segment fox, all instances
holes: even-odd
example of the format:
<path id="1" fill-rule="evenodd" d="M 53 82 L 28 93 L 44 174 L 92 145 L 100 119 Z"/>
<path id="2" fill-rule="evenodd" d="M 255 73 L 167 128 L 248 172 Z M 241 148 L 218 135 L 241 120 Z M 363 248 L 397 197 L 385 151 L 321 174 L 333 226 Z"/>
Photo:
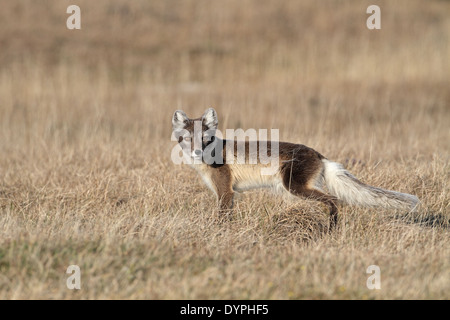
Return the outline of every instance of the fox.
<path id="1" fill-rule="evenodd" d="M 272 174 L 262 174 L 262 168 L 267 167 L 249 146 L 250 141 L 244 141 L 245 163 L 237 163 L 229 160 L 226 153 L 232 153 L 231 159 L 236 158 L 238 149 L 238 141 L 222 139 L 216 133 L 218 126 L 218 115 L 214 108 L 208 108 L 200 118 L 189 118 L 183 110 L 175 110 L 172 119 L 172 132 L 185 157 L 190 160 L 190 164 L 200 175 L 205 183 L 216 195 L 218 211 L 221 216 L 231 212 L 235 194 L 258 188 L 270 188 L 282 191 L 297 198 L 305 198 L 320 201 L 329 208 L 330 222 L 329 230 L 333 230 L 338 225 L 338 202 L 353 206 L 370 207 L 416 211 L 419 205 L 419 199 L 413 195 L 371 186 L 362 182 L 345 169 L 342 164 L 329 160 L 317 151 L 305 145 L 280 141 L 275 144 L 278 150 L 274 150 L 272 143 L 266 143 L 267 154 L 276 156 L 278 163 L 277 170 Z M 261 148 L 262 141 L 257 141 L 257 149 Z M 211 153 L 215 157 L 211 162 Z M 252 156 L 256 160 L 251 163 Z M 208 148 L 211 152 L 207 153 Z"/>

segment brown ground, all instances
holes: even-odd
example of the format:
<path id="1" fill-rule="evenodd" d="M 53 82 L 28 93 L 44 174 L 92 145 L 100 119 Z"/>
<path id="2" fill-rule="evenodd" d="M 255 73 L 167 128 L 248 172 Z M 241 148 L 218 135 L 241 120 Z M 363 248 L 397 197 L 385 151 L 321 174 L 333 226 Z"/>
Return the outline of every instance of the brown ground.
<path id="1" fill-rule="evenodd" d="M 219 1 L 199 0 L 177 1 L 76 1 L 82 12 L 82 30 L 66 30 L 68 1 L 8 1 L 0 6 L 0 298 L 73 299 L 85 298 L 190 299 L 346 299 L 450 299 L 449 207 L 450 75 L 450 1 L 376 1 L 381 8 L 382 30 L 368 31 L 366 8 L 373 3 L 366 1 Z M 370 185 L 416 194 L 424 206 L 418 214 L 341 207 L 342 221 L 339 231 L 329 236 L 324 230 L 329 220 L 324 207 L 312 201 L 298 201 L 298 214 L 287 215 L 288 205 L 281 198 L 260 190 L 248 193 L 238 198 L 233 221 L 219 224 L 215 218 L 215 200 L 192 169 L 171 163 L 171 117 L 174 109 L 183 109 L 191 116 L 198 116 L 211 105 L 219 112 L 220 128 L 278 128 L 282 140 L 306 144 L 331 159 L 345 163 L 351 172 Z M 81 267 L 81 291 L 66 289 L 66 268 L 73 263 Z M 379 265 L 381 272 L 381 290 L 369 290 L 366 285 L 368 265 Z"/>

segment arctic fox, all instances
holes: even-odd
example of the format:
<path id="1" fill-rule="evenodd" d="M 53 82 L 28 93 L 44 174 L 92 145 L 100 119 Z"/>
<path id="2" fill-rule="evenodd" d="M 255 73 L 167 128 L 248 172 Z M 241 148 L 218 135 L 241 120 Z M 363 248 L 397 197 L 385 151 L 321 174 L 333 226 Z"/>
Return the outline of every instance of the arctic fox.
<path id="1" fill-rule="evenodd" d="M 215 110 L 210 108 L 199 118 L 191 119 L 181 110 L 175 111 L 172 120 L 173 132 L 186 157 L 190 158 L 194 162 L 193 166 L 202 177 L 206 184 L 216 195 L 218 200 L 219 212 L 226 213 L 232 208 L 234 194 L 248 189 L 266 187 L 280 187 L 293 195 L 318 200 L 330 207 L 330 230 L 337 224 L 338 214 L 337 204 L 338 200 L 350 205 L 355 205 L 367 207 L 381 207 L 393 209 L 415 210 L 419 203 L 418 197 L 412 195 L 370 186 L 360 181 L 344 168 L 341 164 L 328 160 L 318 152 L 304 145 L 284 142 L 280 142 L 276 144 L 278 150 L 274 150 L 269 143 L 266 151 L 269 156 L 277 156 L 279 165 L 274 175 L 262 175 L 260 169 L 267 166 L 261 162 L 257 154 L 251 154 L 248 141 L 243 142 L 245 146 L 245 164 L 228 161 L 227 152 L 236 155 L 238 141 L 223 140 L 215 135 L 218 125 L 218 118 Z M 257 161 L 252 163 L 248 160 L 253 158 Z M 211 162 L 211 153 L 214 158 Z M 209 148 L 208 157 L 206 152 Z"/>

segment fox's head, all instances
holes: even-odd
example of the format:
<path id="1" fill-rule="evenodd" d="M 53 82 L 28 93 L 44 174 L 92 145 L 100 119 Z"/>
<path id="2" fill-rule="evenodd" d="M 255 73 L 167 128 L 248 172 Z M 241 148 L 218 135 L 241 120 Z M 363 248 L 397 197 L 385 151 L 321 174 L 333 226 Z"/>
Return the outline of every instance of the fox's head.
<path id="1" fill-rule="evenodd" d="M 216 111 L 212 108 L 208 108 L 200 118 L 191 119 L 187 117 L 186 113 L 180 110 L 176 110 L 172 118 L 173 132 L 185 155 L 190 158 L 196 163 L 199 163 L 205 159 L 207 148 L 212 149 L 218 124 L 218 119 Z"/>

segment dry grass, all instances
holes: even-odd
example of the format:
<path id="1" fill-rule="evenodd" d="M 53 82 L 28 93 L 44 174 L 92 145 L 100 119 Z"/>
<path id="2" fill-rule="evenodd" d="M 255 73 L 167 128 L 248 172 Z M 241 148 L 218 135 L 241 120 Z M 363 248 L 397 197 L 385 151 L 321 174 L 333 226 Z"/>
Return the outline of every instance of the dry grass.
<path id="1" fill-rule="evenodd" d="M 450 69 L 449 65 L 450 7 L 449 1 L 377 1 L 382 11 L 382 30 L 370 32 L 365 25 L 367 2 L 263 1 L 116 1 L 77 1 L 82 10 L 82 31 L 69 31 L 65 27 L 67 1 L 12 1 L 2 4 L 0 23 L 0 298 L 75 299 L 121 298 L 176 299 L 297 299 L 301 298 L 402 299 L 448 299 L 450 290 L 449 214 Z M 193 170 L 171 163 L 170 118 L 175 109 L 182 108 L 190 115 L 199 115 L 211 105 L 219 112 L 220 128 L 279 128 L 281 139 L 309 145 L 331 159 L 348 163 L 349 170 L 369 184 L 418 195 L 424 206 L 418 214 L 341 207 L 342 221 L 339 232 L 326 234 L 328 218 L 321 204 L 299 200 L 296 214 L 288 214 L 290 204 L 261 190 L 244 194 L 238 201 L 232 222 L 217 222 L 213 195 L 204 187 Z M 66 268 L 73 263 L 81 267 L 83 288 L 76 292 L 66 289 Z M 374 264 L 381 267 L 381 290 L 368 290 L 366 268 Z"/>

